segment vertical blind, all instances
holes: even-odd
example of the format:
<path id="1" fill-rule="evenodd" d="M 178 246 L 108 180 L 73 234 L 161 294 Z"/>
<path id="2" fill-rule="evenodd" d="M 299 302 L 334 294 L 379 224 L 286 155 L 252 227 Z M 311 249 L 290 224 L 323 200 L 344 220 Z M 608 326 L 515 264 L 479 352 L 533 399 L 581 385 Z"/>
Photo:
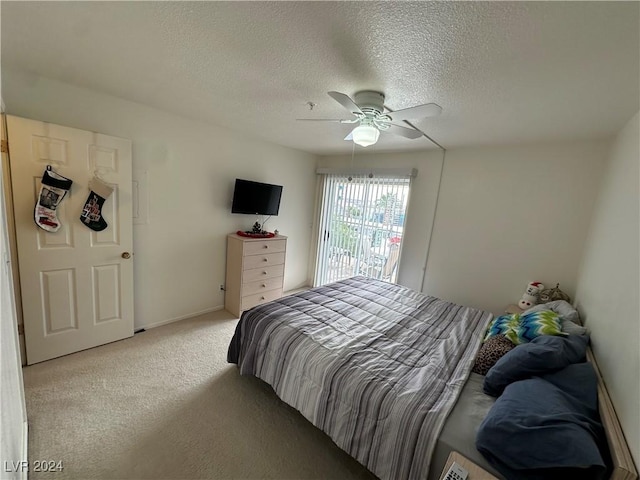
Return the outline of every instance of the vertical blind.
<path id="1" fill-rule="evenodd" d="M 410 182 L 413 171 L 386 173 L 336 173 L 319 171 L 323 178 L 323 191 L 322 195 L 314 285 L 321 285 L 356 275 L 364 275 L 392 282 L 396 281 L 410 187 Z"/>

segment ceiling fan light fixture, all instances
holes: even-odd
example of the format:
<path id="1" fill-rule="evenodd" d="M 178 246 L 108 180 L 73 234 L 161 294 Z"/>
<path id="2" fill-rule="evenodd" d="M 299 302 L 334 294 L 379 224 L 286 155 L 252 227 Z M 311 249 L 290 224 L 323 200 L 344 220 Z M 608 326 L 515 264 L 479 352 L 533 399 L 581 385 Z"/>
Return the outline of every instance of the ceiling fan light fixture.
<path id="1" fill-rule="evenodd" d="M 361 125 L 352 130 L 352 138 L 354 143 L 360 146 L 365 147 L 375 144 L 378 140 L 380 132 L 375 126 L 369 125 Z"/>

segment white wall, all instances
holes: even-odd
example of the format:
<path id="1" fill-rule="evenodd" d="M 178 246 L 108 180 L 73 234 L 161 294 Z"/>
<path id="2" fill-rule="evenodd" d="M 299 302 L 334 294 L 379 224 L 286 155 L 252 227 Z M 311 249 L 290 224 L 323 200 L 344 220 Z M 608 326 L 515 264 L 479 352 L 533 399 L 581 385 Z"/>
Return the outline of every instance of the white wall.
<path id="1" fill-rule="evenodd" d="M 423 292 L 448 300 L 501 314 L 506 305 L 519 300 L 528 282 L 537 280 L 551 284 L 560 283 L 563 290 L 574 296 L 577 273 L 608 143 L 587 141 L 554 144 L 448 150 L 445 159 L 437 211 L 435 205 L 442 155 L 438 150 L 400 154 L 356 154 L 353 166 L 416 167 L 419 171 L 411 196 L 407 220 L 407 228 L 398 282 L 419 290 L 427 253 L 428 259 Z M 319 166 L 350 166 L 350 156 L 338 157 L 319 158 Z M 430 252 L 427 248 L 434 211 L 435 219 Z"/>
<path id="2" fill-rule="evenodd" d="M 502 313 L 505 305 L 518 302 L 529 281 L 539 281 L 552 286 L 559 282 L 563 291 L 574 297 L 576 279 L 585 239 L 608 146 L 607 142 L 571 142 L 554 144 L 451 150 L 447 154 L 424 289 L 426 293 L 458 303 L 477 307 L 496 313 Z"/>
<path id="3" fill-rule="evenodd" d="M 319 167 L 339 167 L 408 168 L 415 168 L 419 171 L 417 177 L 413 178 L 406 221 L 406 228 L 402 250 L 402 255 L 398 271 L 398 283 L 417 290 L 421 289 L 424 266 L 426 262 L 427 248 L 434 214 L 443 155 L 440 150 L 432 150 L 420 152 L 400 153 L 383 153 L 375 154 L 363 152 L 359 148 L 352 162 L 351 155 L 341 156 L 319 157 L 318 162 Z"/>
<path id="4" fill-rule="evenodd" d="M 584 322 L 591 330 L 592 347 L 633 455 L 636 465 L 640 466 L 640 257 L 640 207 L 639 179 L 640 175 L 640 113 L 634 116 L 619 134 L 609 155 L 591 224 L 579 274 L 576 301 Z"/>
<path id="5" fill-rule="evenodd" d="M 245 137 L 231 130 L 194 121 L 145 106 L 74 86 L 4 69 L 3 74 L 3 92 L 8 114 L 15 115 L 127 138 L 133 141 L 133 172 L 148 171 L 149 223 L 134 226 L 135 298 L 135 327 L 140 328 L 218 308 L 225 302 L 219 287 L 225 281 L 226 233 L 251 227 L 256 217 L 229 214 L 235 177 L 284 185 L 280 214 L 270 219 L 267 226 L 289 236 L 285 280 L 285 291 L 307 283 L 307 263 L 311 234 L 316 158 L 312 155 Z"/>

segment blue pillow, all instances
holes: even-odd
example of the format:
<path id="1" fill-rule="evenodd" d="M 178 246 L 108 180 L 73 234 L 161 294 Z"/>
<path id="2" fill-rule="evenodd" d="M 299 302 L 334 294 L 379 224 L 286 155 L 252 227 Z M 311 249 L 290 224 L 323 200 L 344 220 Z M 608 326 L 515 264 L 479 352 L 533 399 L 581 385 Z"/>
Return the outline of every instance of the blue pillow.
<path id="1" fill-rule="evenodd" d="M 588 340 L 588 336 L 571 335 L 567 337 L 559 336 L 544 335 L 534 338 L 531 342 L 520 345 L 510 351 L 497 361 L 495 365 L 489 370 L 484 380 L 483 389 L 486 394 L 496 397 L 500 396 L 506 387 L 513 382 L 539 375 L 556 371 L 566 367 L 570 364 L 584 362 Z"/>
<path id="2" fill-rule="evenodd" d="M 583 363 L 569 366 L 557 372 L 516 382 L 508 386 L 501 397 L 497 400 L 479 427 L 476 440 L 476 448 L 497 470 L 510 480 L 571 479 L 587 480 L 604 478 L 606 470 L 606 437 L 598 416 L 597 377 L 591 364 Z M 512 353 L 524 347 L 515 347 Z"/>

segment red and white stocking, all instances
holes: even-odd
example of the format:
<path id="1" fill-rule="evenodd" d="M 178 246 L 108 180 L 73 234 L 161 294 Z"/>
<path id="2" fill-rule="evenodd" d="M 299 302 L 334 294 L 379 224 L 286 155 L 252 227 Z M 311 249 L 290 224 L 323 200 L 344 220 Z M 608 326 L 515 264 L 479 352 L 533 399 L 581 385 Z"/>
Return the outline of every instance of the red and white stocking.
<path id="1" fill-rule="evenodd" d="M 61 224 L 57 216 L 56 209 L 63 199 L 69 190 L 73 182 L 69 179 L 53 171 L 48 164 L 42 178 L 42 183 L 39 194 L 34 213 L 34 219 L 37 226 L 49 232 L 55 232 L 59 230 Z"/>

